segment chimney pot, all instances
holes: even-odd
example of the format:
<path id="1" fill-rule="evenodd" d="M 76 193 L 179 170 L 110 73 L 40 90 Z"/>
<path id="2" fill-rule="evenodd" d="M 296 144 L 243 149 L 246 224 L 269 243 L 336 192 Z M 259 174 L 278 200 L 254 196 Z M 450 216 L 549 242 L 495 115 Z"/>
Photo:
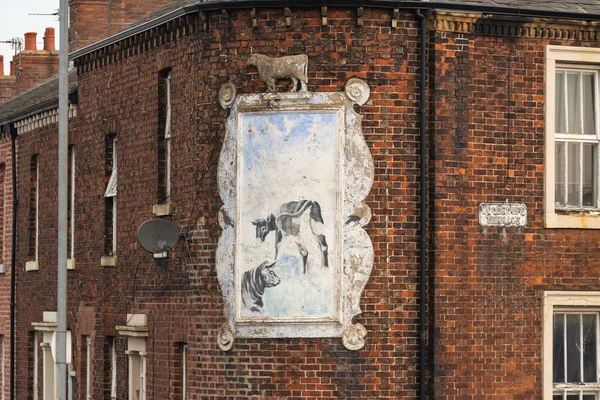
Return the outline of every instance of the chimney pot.
<path id="1" fill-rule="evenodd" d="M 25 50 L 29 50 L 33 51 L 37 50 L 36 41 L 37 32 L 28 32 L 24 34 L 25 38 Z"/>
<path id="2" fill-rule="evenodd" d="M 45 30 L 44 41 L 44 50 L 50 51 L 54 51 L 55 49 L 55 29 L 51 27 L 47 27 Z"/>
<path id="3" fill-rule="evenodd" d="M 4 76 L 4 59 L 3 55 L 0 55 L 0 76 Z"/>
<path id="4" fill-rule="evenodd" d="M 12 61 L 10 61 L 10 76 L 15 76 L 15 69 L 14 62 Z"/>

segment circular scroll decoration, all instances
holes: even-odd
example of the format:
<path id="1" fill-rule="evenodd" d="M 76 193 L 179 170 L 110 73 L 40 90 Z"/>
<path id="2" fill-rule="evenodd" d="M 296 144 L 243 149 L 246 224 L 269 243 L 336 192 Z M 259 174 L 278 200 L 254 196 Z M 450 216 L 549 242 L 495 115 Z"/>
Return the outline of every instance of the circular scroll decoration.
<path id="1" fill-rule="evenodd" d="M 228 325 L 225 324 L 220 327 L 217 340 L 218 345 L 221 350 L 225 351 L 229 351 L 232 347 L 234 343 L 234 337 L 232 332 Z"/>
<path id="2" fill-rule="evenodd" d="M 356 78 L 352 78 L 348 80 L 345 86 L 345 92 L 348 98 L 355 103 L 361 106 L 366 103 L 370 95 L 370 89 L 367 83 L 360 79 Z"/>
<path id="3" fill-rule="evenodd" d="M 349 350 L 359 350 L 363 348 L 365 344 L 364 338 L 367 333 L 366 329 L 362 324 L 358 323 L 354 325 L 350 325 L 346 327 L 342 334 L 342 342 L 345 347 Z"/>
<path id="4" fill-rule="evenodd" d="M 222 107 L 225 109 L 229 108 L 233 103 L 237 94 L 237 89 L 233 83 L 226 83 L 221 86 L 219 93 L 219 101 Z"/>

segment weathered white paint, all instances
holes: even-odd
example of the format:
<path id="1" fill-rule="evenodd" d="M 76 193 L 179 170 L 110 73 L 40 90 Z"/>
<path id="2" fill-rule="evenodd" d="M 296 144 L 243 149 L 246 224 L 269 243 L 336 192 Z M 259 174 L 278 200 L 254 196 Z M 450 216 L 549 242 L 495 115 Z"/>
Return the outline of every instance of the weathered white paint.
<path id="1" fill-rule="evenodd" d="M 373 267 L 373 250 L 371 241 L 363 227 L 370 220 L 371 211 L 363 201 L 371 190 L 374 174 L 372 157 L 362 134 L 361 117 L 351 107 L 356 102 L 343 93 L 308 93 L 241 94 L 234 99 L 226 126 L 226 134 L 218 165 L 218 186 L 223 205 L 219 214 L 219 222 L 222 229 L 216 255 L 217 276 L 223 292 L 226 322 L 219 332 L 218 344 L 224 350 L 231 349 L 235 337 L 343 337 L 346 348 L 357 350 L 363 347 L 366 331 L 361 324 L 352 324 L 352 318 L 361 313 L 360 298 Z M 324 222 L 317 230 L 308 228 L 311 222 L 307 212 L 294 221 L 300 226 L 298 237 L 308 250 L 308 271 L 305 275 L 299 267 L 301 259 L 291 236 L 281 242 L 275 268 L 282 281 L 278 286 L 265 288 L 263 312 L 254 312 L 242 305 L 241 286 L 243 274 L 263 262 L 275 260 L 274 232 L 269 233 L 263 242 L 257 239 L 252 220 L 273 213 L 276 217 L 282 203 L 303 200 L 319 201 Z M 314 233 L 324 233 L 329 247 L 329 267 L 324 269 Z M 359 96 L 361 102 L 367 101 Z"/>
<path id="2" fill-rule="evenodd" d="M 527 225 L 527 208 L 525 204 L 519 203 L 480 203 L 478 215 L 479 224 L 484 227 L 490 226 L 505 227 L 523 227 Z"/>

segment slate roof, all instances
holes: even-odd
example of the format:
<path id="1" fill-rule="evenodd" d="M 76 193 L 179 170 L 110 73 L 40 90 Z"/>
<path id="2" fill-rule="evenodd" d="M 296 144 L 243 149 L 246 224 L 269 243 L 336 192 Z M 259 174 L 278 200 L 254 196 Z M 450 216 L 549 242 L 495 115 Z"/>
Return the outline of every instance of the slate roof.
<path id="1" fill-rule="evenodd" d="M 2 103 L 0 103 L 0 124 L 14 122 L 32 115 L 58 107 L 58 98 L 59 82 L 58 75 L 56 75 L 43 82 L 42 82 Z M 69 94 L 76 92 L 77 84 L 77 78 L 76 69 L 74 68 L 69 71 Z"/>
<path id="2" fill-rule="evenodd" d="M 531 11 L 555 13 L 580 14 L 585 20 L 585 15 L 600 15 L 600 1 L 596 0 L 465 0 L 453 1 L 445 0 L 432 2 L 442 5 L 450 4 L 456 7 L 476 7 L 495 8 L 504 9 L 502 8 L 521 10 L 522 12 Z"/>

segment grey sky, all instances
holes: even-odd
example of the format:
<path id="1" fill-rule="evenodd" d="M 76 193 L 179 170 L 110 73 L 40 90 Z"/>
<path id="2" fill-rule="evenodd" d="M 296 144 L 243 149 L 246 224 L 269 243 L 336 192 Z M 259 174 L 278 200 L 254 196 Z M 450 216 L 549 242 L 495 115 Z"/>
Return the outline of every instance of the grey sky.
<path id="1" fill-rule="evenodd" d="M 31 14 L 49 14 L 57 12 L 59 7 L 59 0 L 0 0 L 0 8 L 3 14 L 3 21 L 0 25 L 0 41 L 8 41 L 15 37 L 20 37 L 24 42 L 24 33 L 29 32 L 37 32 L 37 37 L 38 49 L 43 48 L 43 40 L 44 32 L 46 27 L 54 27 L 56 36 L 55 45 L 58 50 L 59 36 L 59 25 L 58 16 L 46 15 L 28 15 Z M 0 54 L 4 56 L 5 68 L 4 73 L 8 75 L 10 62 L 14 54 L 14 50 L 10 44 L 0 43 Z"/>

